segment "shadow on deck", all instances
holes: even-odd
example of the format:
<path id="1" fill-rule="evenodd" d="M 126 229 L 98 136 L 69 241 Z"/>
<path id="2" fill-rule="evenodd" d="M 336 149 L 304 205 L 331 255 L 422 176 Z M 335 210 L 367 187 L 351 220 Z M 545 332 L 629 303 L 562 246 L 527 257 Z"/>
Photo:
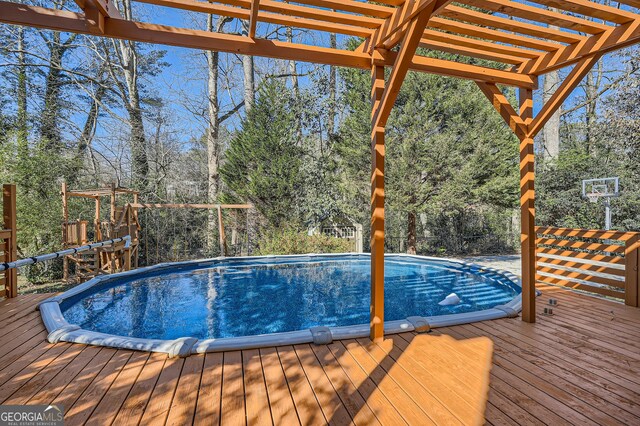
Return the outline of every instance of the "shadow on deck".
<path id="1" fill-rule="evenodd" d="M 4 404 L 59 404 L 64 407 L 66 424 L 238 424 L 386 424 L 390 425 L 463 424 L 640 424 L 640 310 L 544 285 L 539 306 L 552 296 L 559 301 L 553 316 L 540 316 L 537 324 L 526 324 L 517 319 L 507 319 L 439 329 L 429 334 L 408 333 L 389 337 L 383 344 L 373 345 L 367 339 L 339 341 L 327 346 L 303 345 L 219 353 L 170 360 L 164 355 L 62 343 L 53 345 L 45 343 L 46 331 L 34 306 L 48 295 L 26 295 L 0 302 L 0 320 L 3 325 L 0 340 L 0 401 Z"/>

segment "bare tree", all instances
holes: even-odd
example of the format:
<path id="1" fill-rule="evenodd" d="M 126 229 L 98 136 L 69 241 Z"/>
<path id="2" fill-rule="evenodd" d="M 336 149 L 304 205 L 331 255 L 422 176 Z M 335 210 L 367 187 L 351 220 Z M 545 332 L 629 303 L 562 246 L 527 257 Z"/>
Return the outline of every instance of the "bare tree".
<path id="1" fill-rule="evenodd" d="M 337 82 L 337 68 L 334 66 L 329 66 L 329 92 L 327 120 L 328 120 L 328 133 L 335 133 L 336 111 Z M 336 49 L 337 47 L 337 38 L 335 33 L 330 33 L 330 47 Z"/>
<path id="2" fill-rule="evenodd" d="M 544 127 L 542 131 L 542 146 L 543 158 L 550 159 L 554 159 L 558 157 L 560 150 L 560 120 L 562 113 L 561 108 L 557 108 L 559 109 L 553 114 Z M 543 85 L 543 99 L 545 103 L 548 101 L 558 88 L 560 84 L 560 75 L 558 70 L 544 74 Z M 559 30 L 557 26 L 549 25 L 549 28 L 553 30 Z M 558 12 L 558 9 L 549 7 L 550 11 Z"/>
<path id="3" fill-rule="evenodd" d="M 20 26 L 17 29 L 17 56 L 18 62 L 16 67 L 17 81 L 17 137 L 18 155 L 20 159 L 25 159 L 28 154 L 28 122 L 27 99 L 27 76 L 25 50 L 26 50 L 24 28 Z"/>
<path id="4" fill-rule="evenodd" d="M 215 203 L 218 197 L 220 180 L 219 173 L 221 146 L 219 135 L 220 126 L 218 88 L 219 68 L 219 52 L 213 51 L 205 51 L 205 55 L 207 60 L 207 96 L 208 124 L 206 134 L 208 182 L 208 199 L 210 203 Z M 210 209 L 208 217 L 207 246 L 210 252 L 216 245 L 217 219 L 215 212 Z M 214 26 L 214 19 L 213 15 L 208 15 L 207 20 L 207 30 L 211 32 L 221 32 L 225 24 L 231 21 L 231 18 L 225 17 L 219 17 Z"/>
<path id="5" fill-rule="evenodd" d="M 40 135 L 46 142 L 46 147 L 50 149 L 60 150 L 62 142 L 59 126 L 59 120 L 61 105 L 61 89 L 63 82 L 62 62 L 65 54 L 72 45 L 78 36 L 77 34 L 70 35 L 66 40 L 62 41 L 62 33 L 54 30 L 48 38 L 45 32 L 40 33 L 49 51 L 48 65 L 47 70 L 44 93 L 44 101 L 41 114 L 40 127 Z"/>
<path id="6" fill-rule="evenodd" d="M 90 98 L 90 104 L 77 147 L 77 159 L 76 163 L 78 167 L 82 167 L 88 157 L 89 158 L 94 182 L 96 186 L 100 185 L 98 162 L 91 147 L 94 136 L 97 128 L 100 109 L 108 89 L 109 80 L 106 72 L 107 64 L 102 64 L 99 68 L 94 92 L 89 94 Z"/>
<path id="7" fill-rule="evenodd" d="M 592 153 L 593 150 L 591 145 L 593 140 L 594 126 L 597 122 L 598 92 L 602 84 L 604 73 L 602 61 L 601 59 L 594 68 L 594 69 L 587 74 L 586 80 L 584 86 L 585 94 L 585 98 L 591 100 L 585 106 L 585 141 L 587 152 Z"/>
<path id="8" fill-rule="evenodd" d="M 136 43 L 129 40 L 113 40 L 117 61 L 117 69 L 124 78 L 124 86 L 117 77 L 114 79 L 118 85 L 128 114 L 130 129 L 130 139 L 132 179 L 132 186 L 142 190 L 147 190 L 147 177 L 149 170 L 146 148 L 146 139 L 140 98 L 139 81 L 139 56 Z M 131 0 L 121 0 L 119 8 L 124 18 L 128 20 L 132 19 Z M 115 61 L 109 61 L 111 72 L 115 74 Z"/>
<path id="9" fill-rule="evenodd" d="M 243 54 L 242 59 L 244 82 L 244 99 L 245 113 L 248 113 L 255 101 L 255 68 L 253 56 Z M 243 34 L 248 35 L 248 30 L 249 22 L 245 20 L 246 21 L 242 21 Z"/>

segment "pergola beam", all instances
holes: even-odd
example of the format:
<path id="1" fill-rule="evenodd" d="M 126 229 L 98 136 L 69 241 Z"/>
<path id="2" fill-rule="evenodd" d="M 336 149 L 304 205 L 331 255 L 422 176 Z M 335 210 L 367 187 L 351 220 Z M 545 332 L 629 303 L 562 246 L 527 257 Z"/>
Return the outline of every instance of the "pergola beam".
<path id="1" fill-rule="evenodd" d="M 523 118 L 517 113 L 504 94 L 495 84 L 490 83 L 478 82 L 478 86 L 488 99 L 496 110 L 502 117 L 513 132 L 521 140 L 527 137 L 528 133 L 528 127 Z"/>
<path id="2" fill-rule="evenodd" d="M 481 26 L 500 29 L 518 34 L 522 34 L 547 40 L 552 40 L 564 43 L 574 43 L 579 42 L 586 37 L 577 34 L 514 20 L 498 16 L 490 15 L 470 9 L 452 5 L 448 5 L 439 15 L 439 16 L 471 23 Z"/>
<path id="3" fill-rule="evenodd" d="M 549 7 L 559 9 L 584 15 L 589 17 L 596 18 L 611 22 L 618 24 L 623 24 L 633 20 L 636 18 L 635 14 L 604 4 L 600 4 L 585 0 L 531 0 L 534 2 Z"/>
<path id="4" fill-rule="evenodd" d="M 429 22 L 428 27 L 441 30 L 450 33 L 459 34 L 498 42 L 547 52 L 555 51 L 564 46 L 556 42 L 518 35 L 511 32 L 500 31 L 489 28 L 444 18 L 440 17 L 432 17 Z M 493 46 L 504 46 L 506 45 L 497 43 Z"/>
<path id="5" fill-rule="evenodd" d="M 120 12 L 114 5 L 110 5 L 107 0 L 75 0 L 76 4 L 84 11 L 88 23 L 88 27 L 92 33 L 100 35 L 104 34 L 104 30 L 105 20 L 110 18 L 121 19 L 123 18 Z"/>
<path id="6" fill-rule="evenodd" d="M 382 19 L 365 16 L 320 9 L 288 3 L 282 1 L 266 0 L 260 0 L 259 5 L 260 10 L 264 12 L 271 12 L 287 16 L 292 16 L 317 20 L 361 27 L 372 29 L 378 28 L 383 23 Z M 253 0 L 216 0 L 215 3 L 251 10 L 253 6 Z M 155 2 L 152 0 L 147 0 L 151 3 Z M 145 0 L 135 0 L 139 2 Z"/>
<path id="7" fill-rule="evenodd" d="M 278 13 L 273 13 L 255 10 L 258 14 L 257 19 L 264 22 L 307 29 L 351 35 L 361 37 L 368 37 L 372 34 L 373 30 L 369 28 L 349 24 L 337 23 L 338 19 L 331 20 L 311 19 L 303 17 L 293 16 L 289 16 Z M 234 7 L 192 0 L 136 0 L 139 2 L 178 9 L 197 12 L 226 16 L 243 20 L 250 20 L 252 12 L 250 0 L 242 3 L 249 8 Z M 327 17 L 334 17 L 338 14 L 331 14 L 327 13 Z M 347 21 L 353 23 L 354 19 L 350 19 Z"/>
<path id="8" fill-rule="evenodd" d="M 385 19 L 391 16 L 396 8 L 371 3 L 351 0 L 296 0 L 296 3 L 311 5 L 328 9 L 339 10 L 355 13 L 367 16 L 372 16 Z"/>
<path id="9" fill-rule="evenodd" d="M 423 35 L 420 44 L 421 47 L 474 57 L 510 64 L 521 64 L 535 58 L 539 58 L 544 52 L 501 45 L 484 41 L 428 29 Z"/>
<path id="10" fill-rule="evenodd" d="M 542 74 L 574 64 L 585 58 L 598 54 L 602 54 L 621 49 L 640 42 L 640 20 L 636 20 L 617 27 L 613 27 L 607 31 L 597 35 L 591 36 L 584 41 L 579 43 L 575 43 L 564 47 L 555 52 L 550 52 L 537 59 L 532 60 L 527 63 L 520 72 L 524 73 L 537 75 Z"/>
<path id="11" fill-rule="evenodd" d="M 476 81 L 482 81 L 527 88 L 537 88 L 537 79 L 528 75 L 490 68 L 434 58 L 415 55 L 410 66 L 410 70 L 426 72 L 439 75 L 461 78 Z M 384 52 L 385 64 L 388 66 L 392 65 L 397 53 L 395 52 Z"/>
<path id="12" fill-rule="evenodd" d="M 234 35 L 116 19 L 107 19 L 103 36 L 114 38 L 199 49 L 275 58 L 362 69 L 371 69 L 371 56 L 363 52 L 352 51 L 312 46 L 258 38 L 250 40 L 246 37 Z M 93 34 L 84 15 L 73 12 L 56 10 L 8 2 L 0 1 L 0 7 L 4 13 L 0 17 L 0 22 L 85 34 Z M 486 81 L 513 86 L 535 88 L 537 83 L 535 78 L 522 74 L 439 59 L 415 56 L 409 68 L 416 71 L 459 77 L 479 81 Z M 395 63 L 396 52 L 385 52 L 384 57 L 384 65 L 391 66 Z"/>
<path id="13" fill-rule="evenodd" d="M 431 50 L 449 53 L 456 55 L 466 56 L 466 57 L 483 59 L 503 64 L 520 65 L 527 60 L 526 59 L 500 53 L 492 53 L 484 49 L 480 49 L 476 48 L 446 43 L 425 38 L 421 40 L 420 47 Z"/>
<path id="14" fill-rule="evenodd" d="M 509 0 L 465 0 L 466 4 L 482 9 L 504 14 L 515 17 L 543 23 L 576 31 L 583 32 L 590 34 L 596 34 L 607 30 L 609 27 L 603 24 L 545 9 L 524 4 Z"/>
<path id="15" fill-rule="evenodd" d="M 640 0 L 619 0 L 618 3 L 623 3 L 633 7 L 640 8 Z"/>
<path id="16" fill-rule="evenodd" d="M 598 54 L 591 57 L 583 59 L 574 67 L 558 88 L 545 104 L 537 115 L 533 120 L 528 128 L 528 132 L 531 137 L 535 137 L 542 129 L 547 122 L 569 96 L 582 80 L 591 70 L 600 58 L 602 54 Z"/>
<path id="17" fill-rule="evenodd" d="M 529 58 L 531 59 L 538 58 L 545 53 L 544 52 L 516 47 L 497 44 L 458 35 L 445 33 L 440 31 L 430 30 L 428 29 L 423 33 L 422 40 L 429 40 L 442 42 L 457 46 L 463 46 L 486 51 L 489 53 L 498 53 L 506 55 L 515 56 L 521 58 Z"/>
<path id="18" fill-rule="evenodd" d="M 396 8 L 393 14 L 383 22 L 379 28 L 373 33 L 371 37 L 364 42 L 364 50 L 370 54 L 374 49 L 379 48 L 389 49 L 395 46 L 402 37 L 407 29 L 410 21 L 416 16 L 428 8 L 435 14 L 440 9 L 448 4 L 452 0 L 406 0 L 400 7 Z M 390 43 L 385 43 L 388 39 Z"/>
<path id="19" fill-rule="evenodd" d="M 113 0 L 110 5 L 107 0 L 76 0 L 76 2 L 83 11 L 88 4 L 95 6 L 100 12 L 104 17 L 110 18 L 121 19 L 123 18 L 121 14 L 117 8 L 113 4 Z"/>
<path id="20" fill-rule="evenodd" d="M 254 39 L 256 35 L 257 24 L 260 5 L 260 0 L 252 0 L 251 4 L 250 15 L 248 35 L 251 39 Z"/>
<path id="21" fill-rule="evenodd" d="M 384 128 L 408 70 L 420 41 L 420 38 L 429 19 L 434 6 L 435 2 L 431 2 L 430 6 L 423 10 L 411 20 L 400 49 L 395 59 L 391 74 L 385 88 L 377 110 L 375 111 L 373 123 L 374 128 L 380 127 Z"/>

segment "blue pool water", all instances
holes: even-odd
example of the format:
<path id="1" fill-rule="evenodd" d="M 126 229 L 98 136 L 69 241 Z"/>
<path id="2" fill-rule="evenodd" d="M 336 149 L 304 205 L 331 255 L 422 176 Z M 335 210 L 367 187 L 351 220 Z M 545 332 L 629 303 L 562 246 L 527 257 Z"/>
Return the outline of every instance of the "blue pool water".
<path id="1" fill-rule="evenodd" d="M 67 321 L 85 329 L 123 336 L 168 339 L 190 336 L 201 339 L 244 336 L 306 329 L 317 325 L 334 326 L 365 324 L 369 323 L 370 265 L 369 258 L 364 256 L 308 257 L 298 258 L 226 260 L 178 267 L 110 280 L 63 302 L 61 308 Z M 385 319 L 389 321 L 403 319 L 412 315 L 431 316 L 484 310 L 510 301 L 520 292 L 520 288 L 504 276 L 451 262 L 427 260 L 397 256 L 387 256 L 385 260 Z M 439 306 L 438 302 L 453 292 L 460 297 L 461 303 L 454 306 Z"/>

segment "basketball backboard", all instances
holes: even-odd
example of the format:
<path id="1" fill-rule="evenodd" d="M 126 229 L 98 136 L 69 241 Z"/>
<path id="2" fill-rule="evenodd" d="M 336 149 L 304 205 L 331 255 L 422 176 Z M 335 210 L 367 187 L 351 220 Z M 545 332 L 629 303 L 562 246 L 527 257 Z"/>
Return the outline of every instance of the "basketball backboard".
<path id="1" fill-rule="evenodd" d="M 619 177 L 611 177 L 609 178 L 599 178 L 583 180 L 582 183 L 582 196 L 595 203 L 602 198 L 610 198 L 619 196 Z"/>

